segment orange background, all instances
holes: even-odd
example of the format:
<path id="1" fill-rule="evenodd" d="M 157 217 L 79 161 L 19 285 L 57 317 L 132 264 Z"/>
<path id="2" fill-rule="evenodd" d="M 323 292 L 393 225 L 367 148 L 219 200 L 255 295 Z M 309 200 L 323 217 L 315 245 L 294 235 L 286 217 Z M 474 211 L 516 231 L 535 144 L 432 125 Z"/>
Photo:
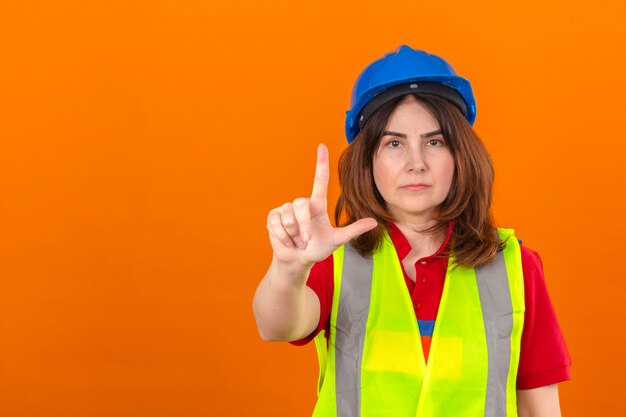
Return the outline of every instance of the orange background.
<path id="1" fill-rule="evenodd" d="M 624 126 L 626 10 L 624 0 L 603 0 L 574 5 L 568 1 L 487 2 L 349 1 L 226 1 L 21 1 L 0 2 L 0 416 L 308 416 L 314 406 L 317 367 L 313 345 L 302 348 L 259 341 L 251 310 L 251 299 L 271 257 L 264 224 L 268 210 L 311 190 L 317 142 L 329 144 L 332 166 L 331 203 L 337 198 L 336 161 L 346 144 L 342 126 L 353 81 L 365 65 L 402 43 L 441 54 L 473 83 L 478 105 L 477 130 L 492 153 L 496 168 L 495 215 L 500 225 L 514 227 L 526 245 L 542 253 L 548 285 L 573 359 L 573 379 L 559 388 L 564 416 L 617 415 L 623 413 L 624 336 L 626 277 L 620 264 L 625 226 Z"/>

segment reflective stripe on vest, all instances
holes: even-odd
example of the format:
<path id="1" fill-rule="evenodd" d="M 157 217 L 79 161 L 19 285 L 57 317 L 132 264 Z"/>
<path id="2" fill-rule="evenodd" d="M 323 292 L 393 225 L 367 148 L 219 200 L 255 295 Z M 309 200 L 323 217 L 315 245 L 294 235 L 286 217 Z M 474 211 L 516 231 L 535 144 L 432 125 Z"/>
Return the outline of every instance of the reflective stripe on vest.
<path id="1" fill-rule="evenodd" d="M 362 258 L 349 244 L 334 252 L 335 289 L 331 314 L 331 327 L 327 349 L 324 334 L 315 339 L 320 361 L 319 399 L 313 416 L 366 417 L 383 415 L 393 417 L 440 417 L 445 416 L 516 417 L 516 380 L 524 310 L 523 280 L 519 245 L 511 230 L 499 229 L 501 239 L 506 241 L 505 249 L 489 264 L 475 269 L 449 266 L 447 272 L 427 365 L 425 361 L 417 322 L 396 251 L 387 234 L 373 259 Z"/>

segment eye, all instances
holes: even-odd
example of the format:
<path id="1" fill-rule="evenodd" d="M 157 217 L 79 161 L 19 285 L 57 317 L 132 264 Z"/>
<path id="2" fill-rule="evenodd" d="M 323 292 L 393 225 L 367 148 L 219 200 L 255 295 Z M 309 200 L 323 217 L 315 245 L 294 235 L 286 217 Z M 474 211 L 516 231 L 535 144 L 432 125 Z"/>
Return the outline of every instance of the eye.
<path id="1" fill-rule="evenodd" d="M 428 139 L 427 145 L 430 146 L 436 147 L 445 146 L 445 142 L 441 139 L 430 139 L 429 141 Z"/>
<path id="2" fill-rule="evenodd" d="M 391 147 L 392 148 L 398 148 L 401 144 L 401 142 L 397 140 L 391 140 L 387 142 L 387 146 Z"/>

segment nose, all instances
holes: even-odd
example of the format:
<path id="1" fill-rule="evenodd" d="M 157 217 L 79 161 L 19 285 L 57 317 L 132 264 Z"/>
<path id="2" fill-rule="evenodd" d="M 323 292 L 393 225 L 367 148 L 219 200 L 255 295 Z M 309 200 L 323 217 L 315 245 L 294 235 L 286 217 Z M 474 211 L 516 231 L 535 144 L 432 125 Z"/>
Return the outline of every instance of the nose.
<path id="1" fill-rule="evenodd" d="M 408 172 L 420 172 L 425 171 L 426 167 L 426 162 L 424 157 L 423 150 L 420 146 L 413 146 L 405 153 L 406 157 L 406 166 Z"/>

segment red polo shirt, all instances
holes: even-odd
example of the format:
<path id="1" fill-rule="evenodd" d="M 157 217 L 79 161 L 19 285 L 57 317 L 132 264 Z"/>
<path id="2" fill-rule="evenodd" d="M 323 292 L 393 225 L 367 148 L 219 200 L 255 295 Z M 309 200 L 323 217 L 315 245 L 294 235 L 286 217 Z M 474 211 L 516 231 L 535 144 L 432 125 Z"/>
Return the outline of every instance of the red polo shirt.
<path id="1" fill-rule="evenodd" d="M 521 245 L 521 252 L 525 294 L 525 319 L 521 342 L 520 364 L 518 368 L 517 389 L 529 389 L 549 385 L 570 379 L 569 369 L 571 360 L 546 288 L 541 260 L 537 253 Z M 453 227 L 451 221 L 446 238 L 440 248 L 433 255 L 416 260 L 416 281 L 413 282 L 402 268 L 407 287 L 412 299 L 415 313 L 422 336 L 422 346 L 427 361 L 432 334 L 441 298 L 448 261 L 447 257 L 438 257 L 448 247 Z M 323 329 L 328 333 L 334 286 L 333 267 L 333 255 L 324 260 L 315 264 L 310 273 L 307 284 L 317 295 L 320 301 L 320 322 L 315 332 L 303 339 L 291 343 L 301 345 L 308 343 Z M 387 229 L 401 261 L 405 258 L 411 249 L 409 242 L 396 225 L 392 224 Z"/>

